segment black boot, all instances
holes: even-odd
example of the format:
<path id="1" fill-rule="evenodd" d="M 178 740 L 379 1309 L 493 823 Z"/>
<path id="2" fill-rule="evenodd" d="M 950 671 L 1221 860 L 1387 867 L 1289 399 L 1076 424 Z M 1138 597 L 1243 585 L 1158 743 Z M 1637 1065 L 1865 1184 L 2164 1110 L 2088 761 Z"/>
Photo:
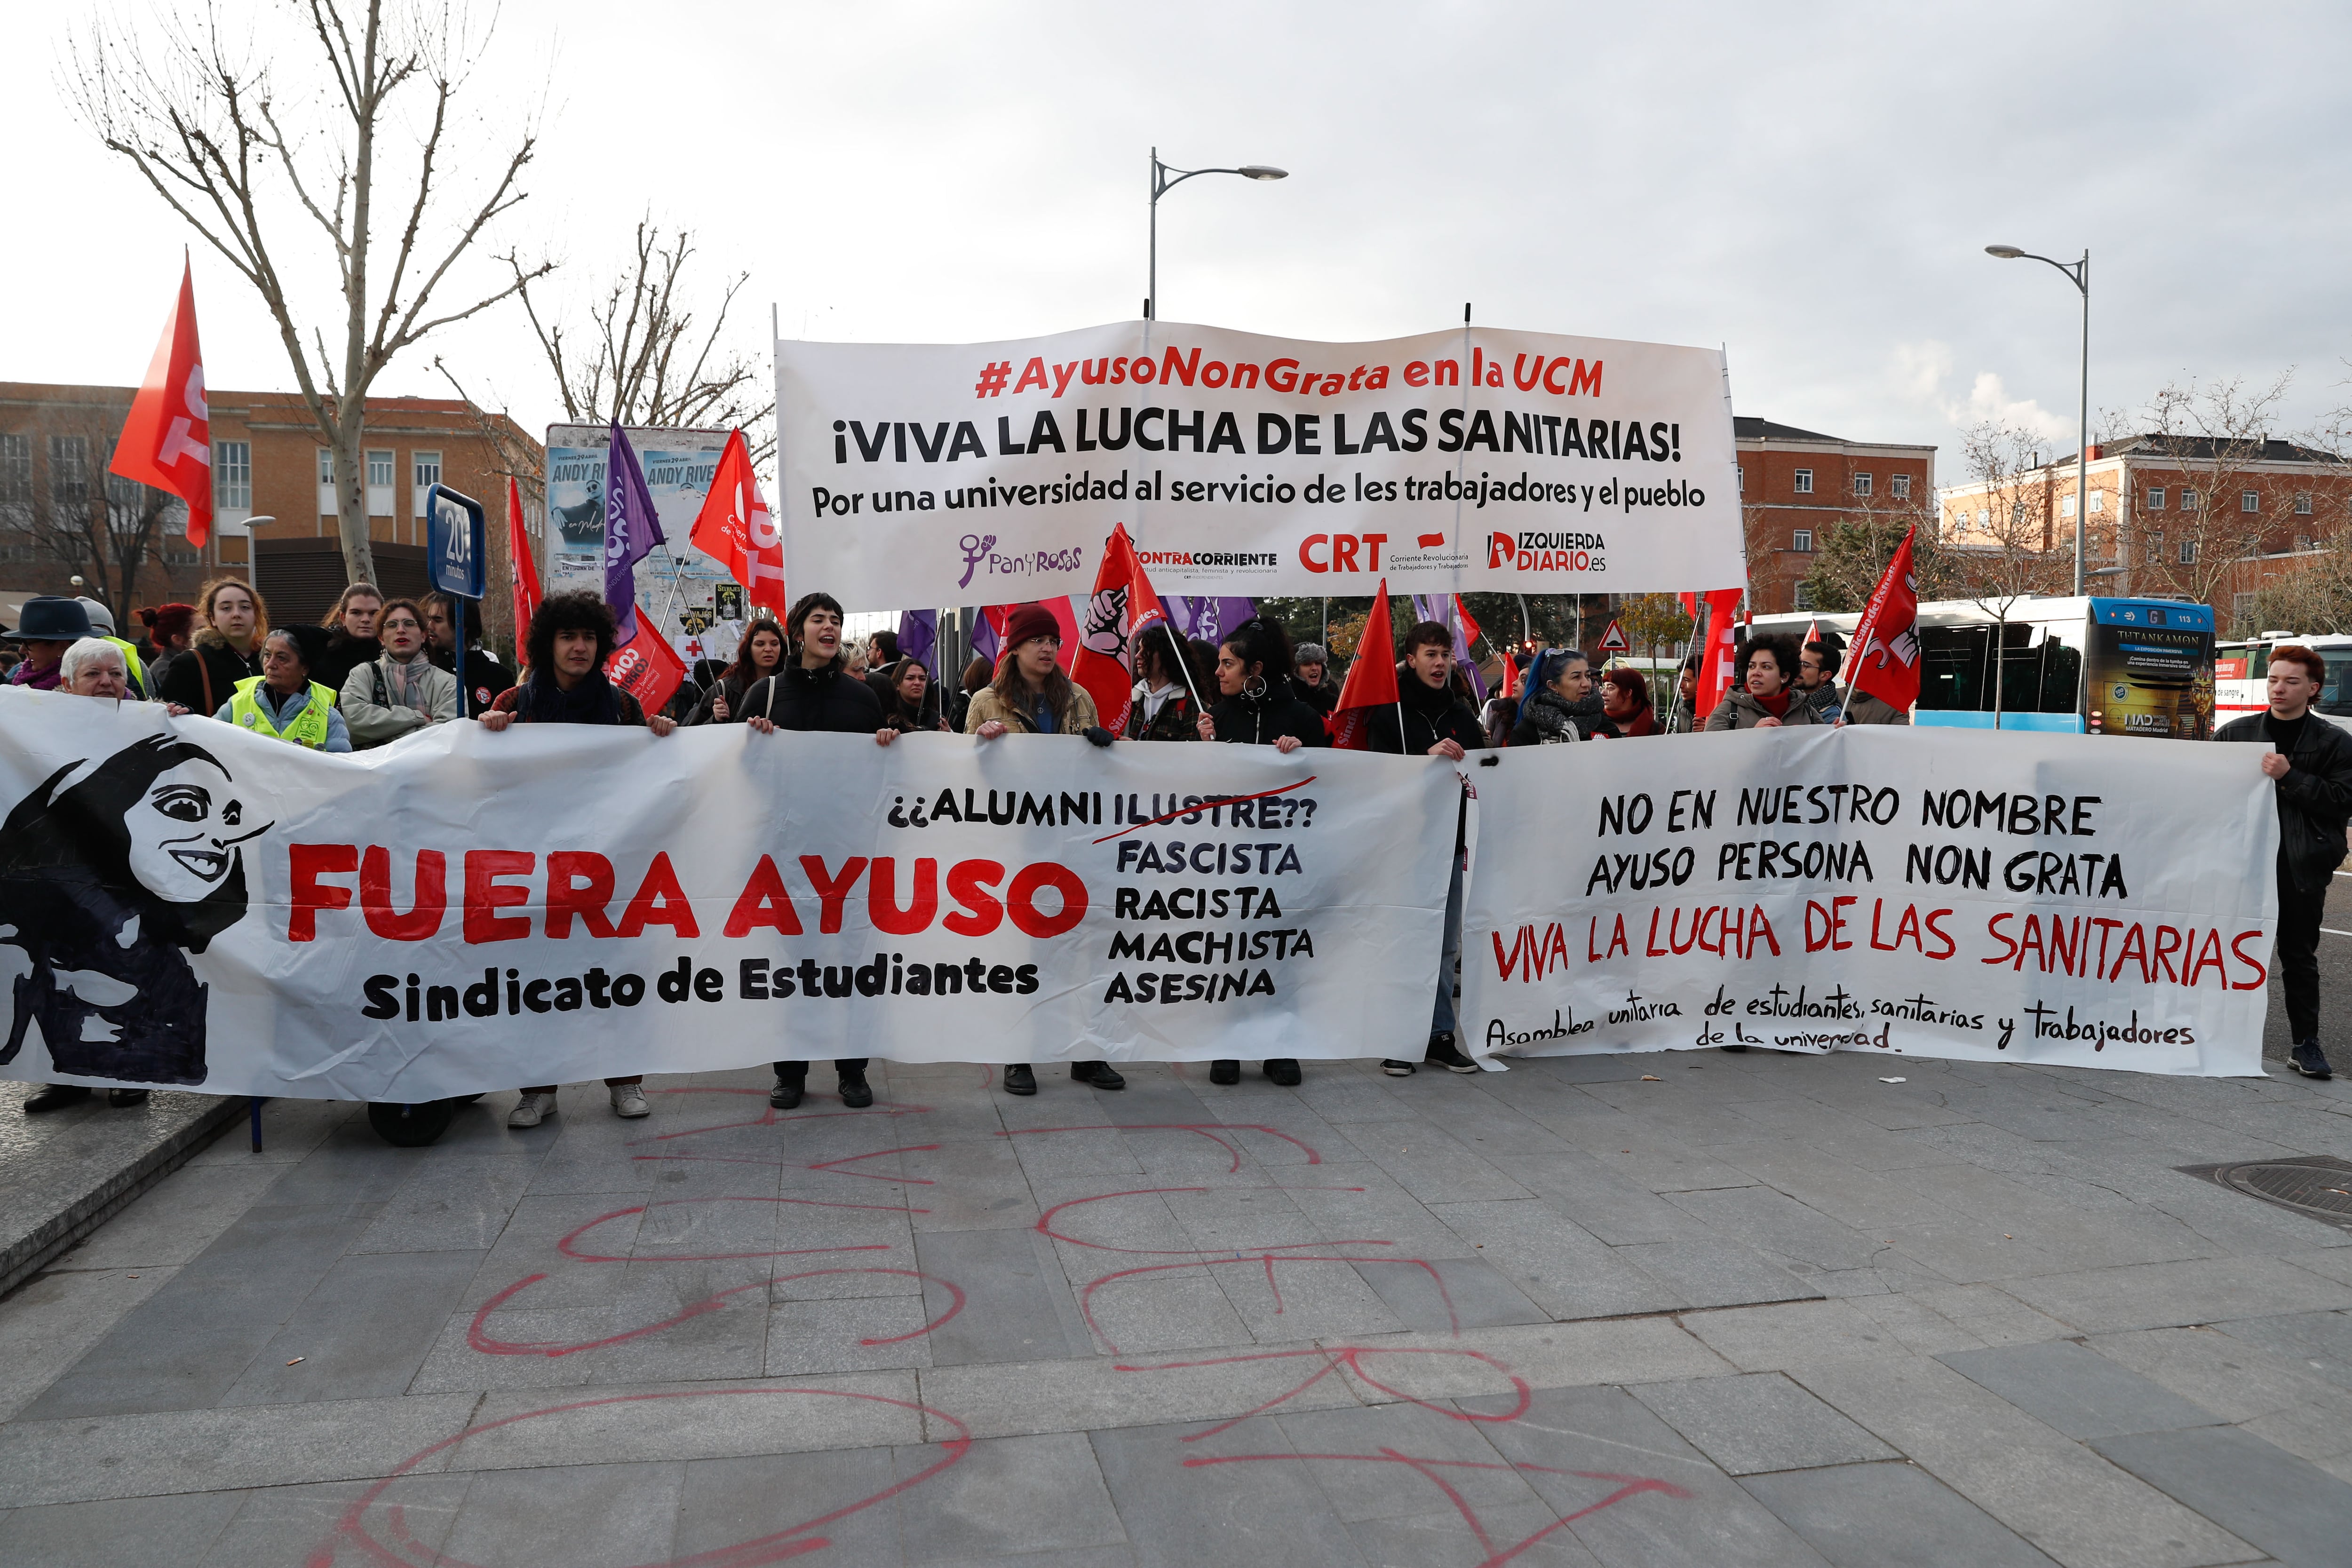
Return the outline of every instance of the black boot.
<path id="1" fill-rule="evenodd" d="M 126 1108 L 144 1103 L 149 1097 L 150 1090 L 135 1088 L 110 1088 L 108 1091 L 108 1102 L 110 1107 Z"/>
<path id="2" fill-rule="evenodd" d="M 1103 1090 L 1118 1090 L 1125 1089 L 1125 1079 L 1105 1061 L 1073 1063 L 1071 1069 L 1072 1078 Z"/>
<path id="3" fill-rule="evenodd" d="M 1212 1062 L 1210 1071 L 1210 1080 L 1213 1085 L 1226 1086 L 1237 1084 L 1240 1077 L 1240 1062 L 1236 1059 L 1219 1059 Z"/>
<path id="4" fill-rule="evenodd" d="M 805 1076 L 789 1078 L 779 1073 L 772 1088 L 769 1097 L 772 1107 L 783 1110 L 794 1109 L 801 1103 L 804 1090 Z"/>
<path id="5" fill-rule="evenodd" d="M 875 1098 L 870 1087 L 862 1072 L 845 1072 L 840 1075 L 838 1085 L 843 1104 L 851 1109 L 863 1109 L 872 1106 Z"/>
<path id="6" fill-rule="evenodd" d="M 1481 1070 L 1476 1064 L 1462 1054 L 1456 1047 L 1454 1035 L 1450 1031 L 1432 1034 L 1424 1059 L 1431 1065 L 1440 1066 L 1454 1073 L 1475 1073 Z"/>
<path id="7" fill-rule="evenodd" d="M 1004 1066 L 1002 1087 L 1005 1092 L 1018 1096 L 1034 1096 L 1037 1091 L 1033 1067 L 1025 1063 Z"/>
<path id="8" fill-rule="evenodd" d="M 66 1108 L 89 1099 L 92 1092 L 88 1087 L 63 1085 L 47 1085 L 24 1100 L 23 1109 L 26 1114 L 37 1114 Z"/>
<path id="9" fill-rule="evenodd" d="M 1298 1061 L 1291 1058 L 1277 1058 L 1265 1061 L 1263 1065 L 1265 1075 L 1272 1082 L 1280 1087 L 1298 1087 L 1302 1081 L 1302 1073 Z"/>

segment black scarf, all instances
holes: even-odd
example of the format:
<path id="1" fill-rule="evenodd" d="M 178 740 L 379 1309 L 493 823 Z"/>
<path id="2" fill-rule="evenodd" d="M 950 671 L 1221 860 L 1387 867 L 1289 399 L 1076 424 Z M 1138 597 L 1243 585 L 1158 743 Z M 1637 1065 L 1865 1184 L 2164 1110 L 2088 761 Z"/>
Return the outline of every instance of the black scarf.
<path id="1" fill-rule="evenodd" d="M 534 671 L 518 704 L 524 722 L 617 725 L 622 722 L 622 708 L 618 693 L 599 669 L 591 671 L 577 686 L 566 692 L 557 683 L 551 671 Z"/>

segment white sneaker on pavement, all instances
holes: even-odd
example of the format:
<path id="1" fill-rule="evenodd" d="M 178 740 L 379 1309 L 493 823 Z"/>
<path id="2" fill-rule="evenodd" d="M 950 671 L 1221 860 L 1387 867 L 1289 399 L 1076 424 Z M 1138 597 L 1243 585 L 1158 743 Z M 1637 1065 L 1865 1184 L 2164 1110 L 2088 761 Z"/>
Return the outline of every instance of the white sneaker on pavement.
<path id="1" fill-rule="evenodd" d="M 548 1116 L 552 1115 L 556 1109 L 556 1095 L 552 1093 L 524 1093 L 509 1114 L 507 1124 L 510 1128 L 521 1129 L 537 1126 Z"/>
<path id="2" fill-rule="evenodd" d="M 616 1115 L 625 1120 L 649 1116 L 650 1107 L 639 1085 L 634 1083 L 611 1086 L 610 1096 L 612 1107 Z"/>

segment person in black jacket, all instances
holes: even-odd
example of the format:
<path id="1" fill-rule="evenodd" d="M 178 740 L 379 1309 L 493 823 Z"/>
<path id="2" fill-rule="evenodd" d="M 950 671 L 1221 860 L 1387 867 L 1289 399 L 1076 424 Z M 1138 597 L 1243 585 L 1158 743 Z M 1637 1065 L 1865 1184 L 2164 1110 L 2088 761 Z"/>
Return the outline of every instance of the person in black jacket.
<path id="1" fill-rule="evenodd" d="M 1510 746 L 1577 742 L 1591 738 L 1591 732 L 1580 722 L 1579 710 L 1590 701 L 1595 684 L 1589 659 L 1580 649 L 1544 649 L 1528 673 L 1526 693 L 1509 733 Z"/>
<path id="2" fill-rule="evenodd" d="M 687 722 L 690 726 L 740 721 L 739 710 L 750 686 L 777 672 L 784 663 L 786 641 L 782 626 L 763 616 L 750 623 L 739 645 L 737 658 L 709 686 Z"/>
<path id="3" fill-rule="evenodd" d="M 743 691 L 740 707 L 730 707 L 731 718 L 765 735 L 780 731 L 872 734 L 878 744 L 888 745 L 899 732 L 887 725 L 880 702 L 866 681 L 848 674 L 841 646 L 844 612 L 833 596 L 820 592 L 803 595 L 790 610 L 785 626 L 791 650 L 781 670 L 753 682 Z M 799 1106 L 806 1089 L 807 1061 L 773 1061 L 775 1079 L 769 1095 L 772 1107 L 788 1110 Z M 865 1075 L 871 1058 L 836 1058 L 838 1090 L 845 1106 L 859 1110 L 872 1105 L 874 1095 Z"/>
<path id="4" fill-rule="evenodd" d="M 352 670 L 380 658 L 383 651 L 376 626 L 385 601 L 382 591 L 370 583 L 349 584 L 320 624 L 330 633 L 310 678 L 338 693 Z"/>
<path id="5" fill-rule="evenodd" d="M 1328 679 L 1328 653 L 1324 646 L 1311 642 L 1297 644 L 1294 651 L 1295 673 L 1293 681 L 1297 696 L 1327 718 L 1335 710 L 1339 692 L 1339 684 Z"/>
<path id="6" fill-rule="evenodd" d="M 1271 744 L 1285 755 L 1306 746 L 1328 745 L 1320 713 L 1298 697 L 1292 683 L 1293 660 L 1286 635 L 1279 623 L 1263 616 L 1248 620 L 1223 636 L 1215 673 L 1221 697 L 1210 713 L 1199 716 L 1197 729 L 1201 740 L 1237 744 Z M 1282 1087 L 1297 1087 L 1303 1078 L 1296 1058 L 1272 1058 L 1261 1064 L 1266 1079 Z M 1239 1082 L 1239 1059 L 1213 1060 L 1211 1083 L 1228 1086 Z"/>
<path id="7" fill-rule="evenodd" d="M 260 643 L 268 620 L 265 603 L 249 584 L 238 577 L 221 577 L 205 582 L 199 590 L 196 608 L 205 626 L 194 634 L 188 652 L 173 659 L 170 668 L 159 683 L 157 694 L 161 699 L 209 717 L 232 698 L 237 681 L 263 675 Z"/>
<path id="8" fill-rule="evenodd" d="M 468 598 L 466 606 L 465 690 L 461 693 L 465 714 L 478 719 L 500 696 L 517 686 L 518 671 L 480 643 L 483 633 L 482 601 Z M 455 602 L 448 594 L 437 591 L 426 595 L 420 602 L 425 616 L 428 657 L 436 668 L 455 673 Z M 518 644 L 527 655 L 527 628 L 517 628 Z"/>
<path id="9" fill-rule="evenodd" d="M 1423 621 L 1408 629 L 1397 674 L 1400 700 L 1395 706 L 1367 710 L 1369 750 L 1393 754 L 1438 756 L 1459 763 L 1467 750 L 1486 747 L 1486 739 L 1476 711 L 1453 688 L 1453 633 L 1434 621 Z M 1461 938 L 1466 818 L 1466 796 L 1458 811 L 1440 970 L 1425 1061 L 1457 1073 L 1477 1072 L 1478 1066 L 1460 1052 L 1455 1040 L 1454 976 Z M 1381 1062 L 1383 1073 L 1408 1077 L 1417 1069 L 1411 1061 L 1390 1058 Z"/>
<path id="10" fill-rule="evenodd" d="M 2268 659 L 2268 712 L 2237 718 L 2218 731 L 2216 741 L 2268 743 L 2275 749 L 2261 760 L 2262 771 L 2273 783 L 2281 836 L 2276 865 L 2278 915 L 2276 947 L 2292 1038 L 2290 1064 L 2304 1076 L 2327 1079 L 2333 1072 L 2319 1042 L 2317 942 L 2331 878 L 2347 855 L 2346 826 L 2352 815 L 2352 735 L 2310 710 L 2327 676 L 2324 658 L 2305 647 L 2288 645 L 2273 648 Z"/>
<path id="11" fill-rule="evenodd" d="M 1188 742 L 1197 739 L 1198 722 L 1202 714 L 1194 691 L 1211 683 L 1201 671 L 1188 668 L 1189 651 L 1176 633 L 1164 623 L 1156 623 L 1137 635 L 1133 647 L 1134 668 L 1139 676 L 1126 735 L 1136 740 Z"/>

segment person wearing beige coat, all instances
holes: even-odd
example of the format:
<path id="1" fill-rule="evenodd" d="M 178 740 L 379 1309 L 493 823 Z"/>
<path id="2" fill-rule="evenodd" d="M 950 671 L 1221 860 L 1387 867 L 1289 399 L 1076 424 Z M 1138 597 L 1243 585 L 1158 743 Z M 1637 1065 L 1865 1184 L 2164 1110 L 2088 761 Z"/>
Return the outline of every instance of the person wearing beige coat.
<path id="1" fill-rule="evenodd" d="M 426 652 L 422 612 L 412 600 L 395 599 L 384 605 L 377 621 L 383 653 L 352 669 L 343 681 L 337 701 L 356 750 L 372 749 L 457 716 L 457 689 L 454 675 L 433 665 Z"/>

